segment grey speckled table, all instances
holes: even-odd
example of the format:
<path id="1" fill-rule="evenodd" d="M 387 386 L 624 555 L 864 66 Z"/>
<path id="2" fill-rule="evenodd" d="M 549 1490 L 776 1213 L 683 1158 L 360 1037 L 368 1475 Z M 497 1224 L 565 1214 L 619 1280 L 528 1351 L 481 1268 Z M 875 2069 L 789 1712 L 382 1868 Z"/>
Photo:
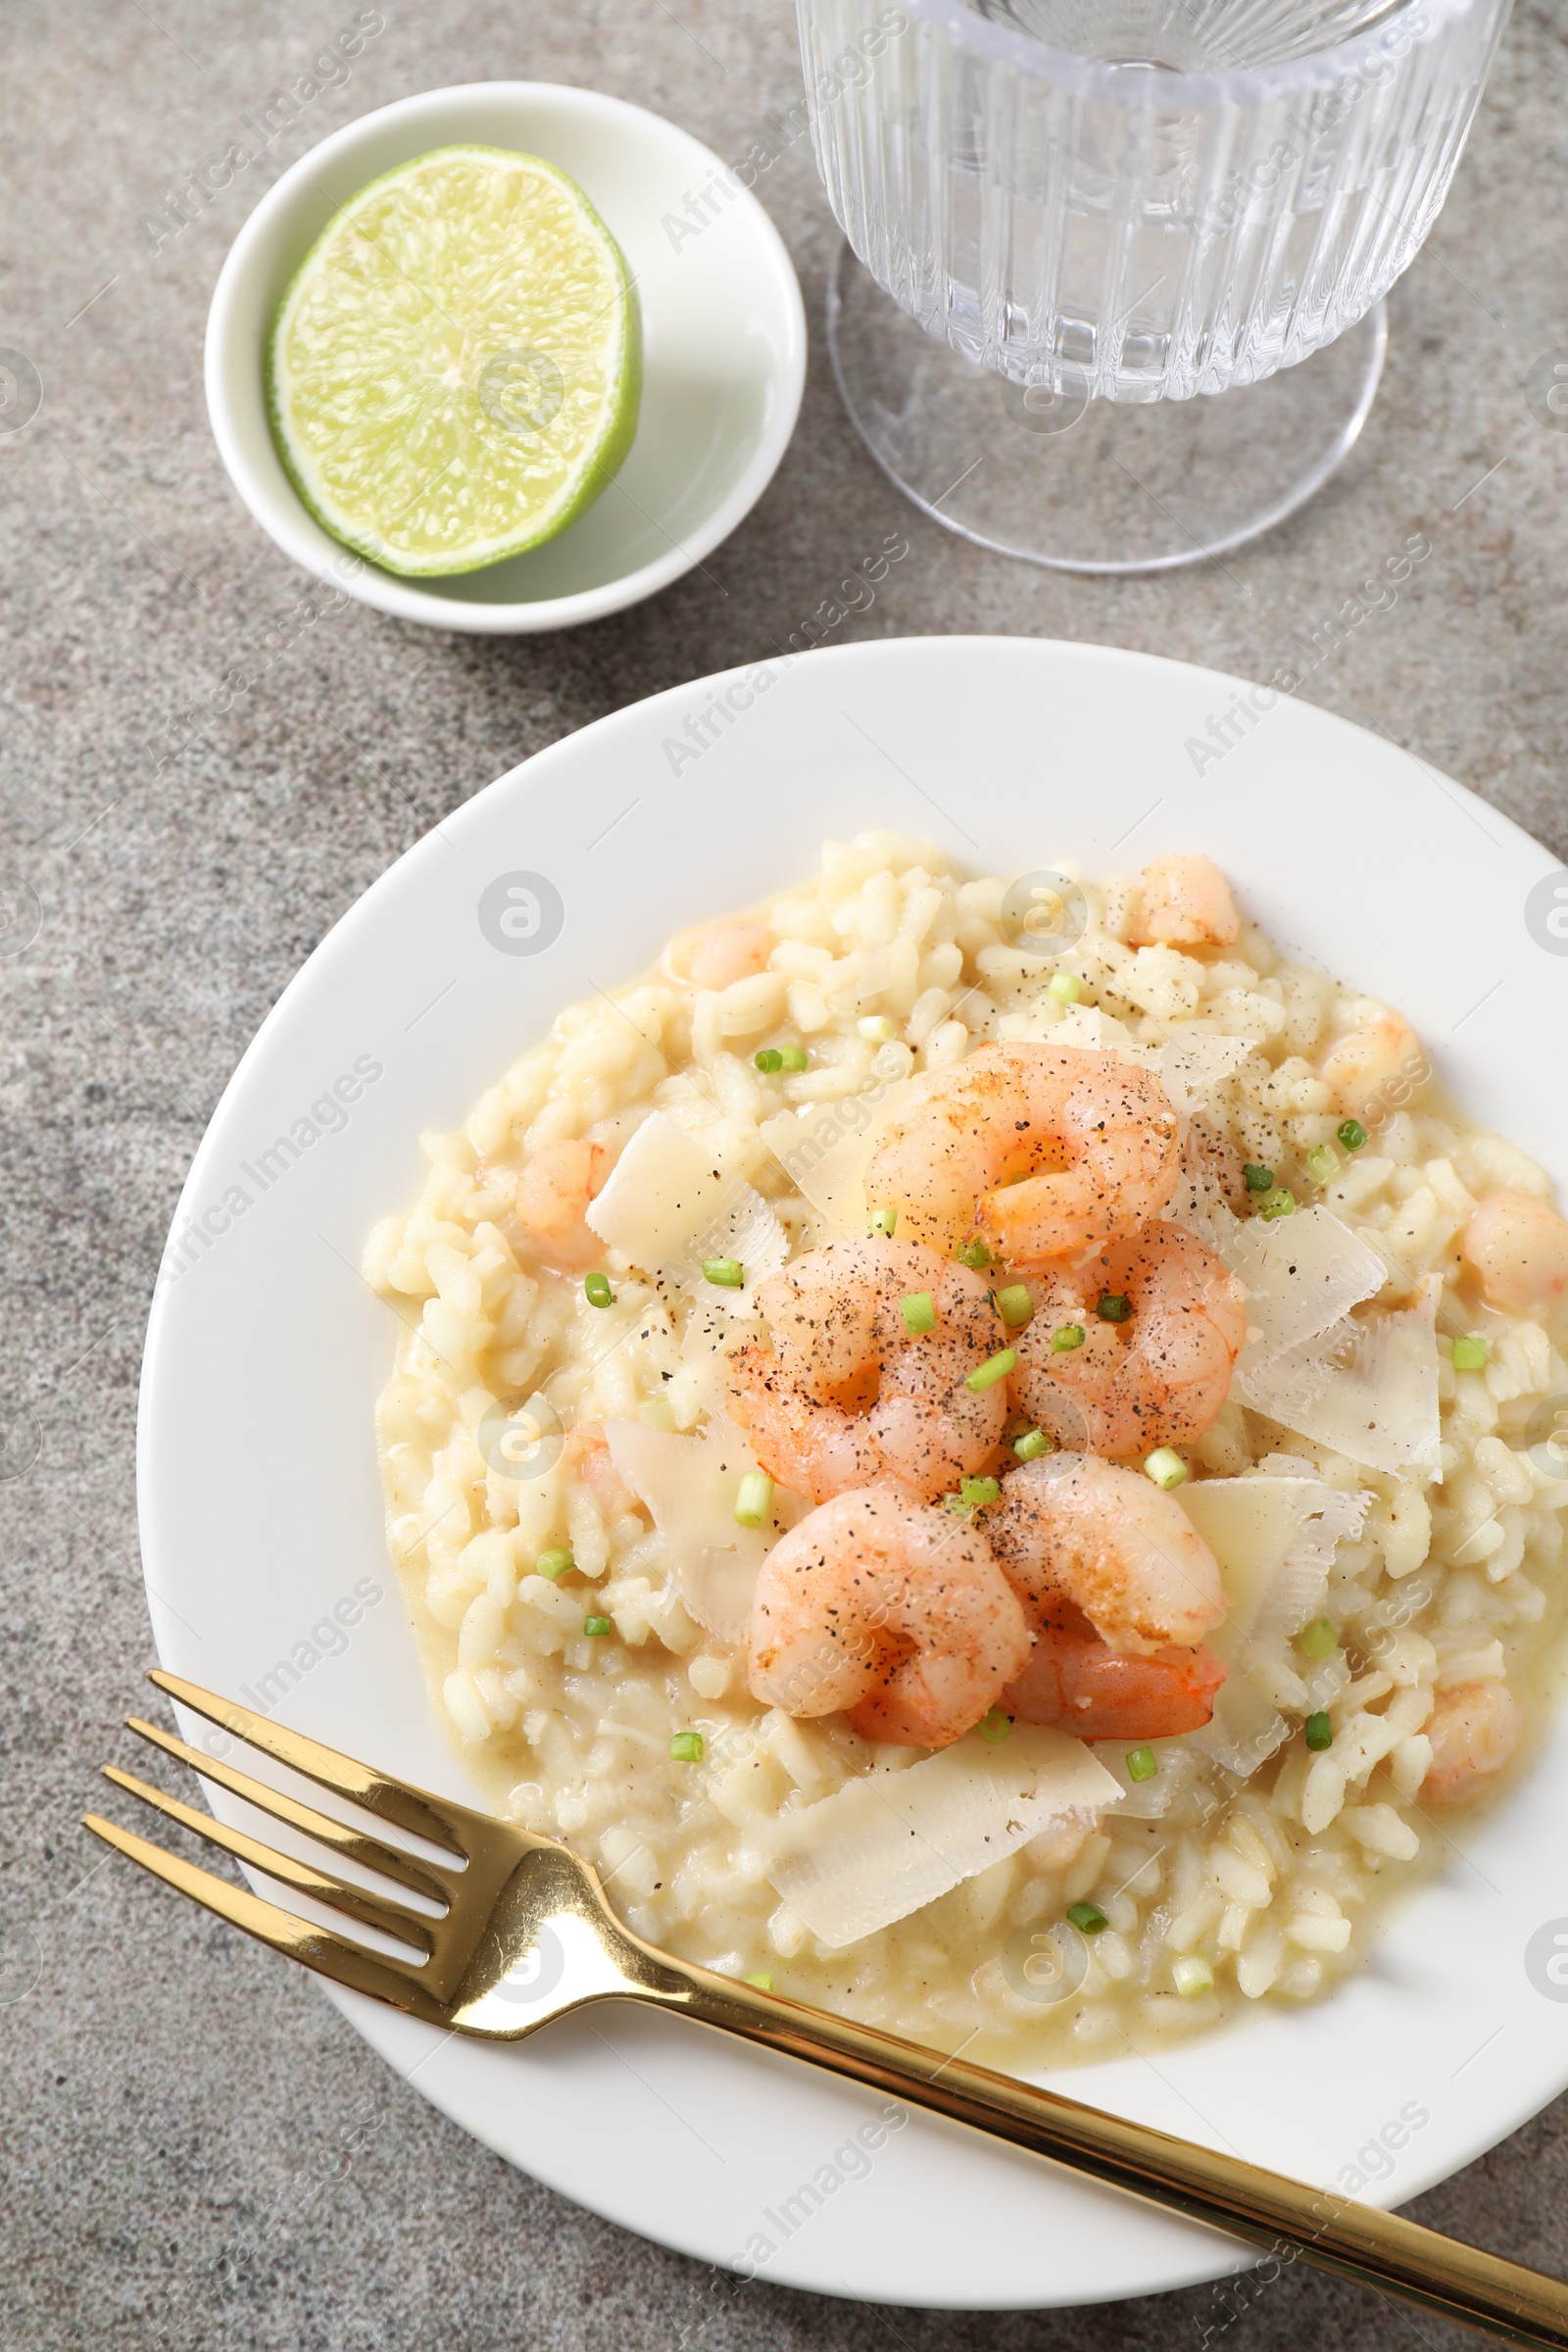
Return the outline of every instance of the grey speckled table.
<path id="1" fill-rule="evenodd" d="M 261 187 L 323 132 L 382 102 L 438 83 L 513 74 L 593 82 L 666 113 L 729 156 L 800 93 L 787 0 L 577 0 L 575 7 L 395 0 L 345 82 L 313 96 L 255 165 L 155 250 L 141 222 L 355 12 L 267 0 L 86 0 L 50 10 L 19 0 L 8 13 L 0 151 L 0 343 L 27 353 L 44 386 L 40 414 L 0 442 L 1 876 L 43 906 L 35 944 L 0 964 L 4 1262 L 0 1882 L 3 2198 L 0 2340 L 7 2348 L 564 2346 L 634 2351 L 677 2343 L 709 2311 L 699 2267 L 633 2239 L 511 2171 L 393 2080 L 306 1979 L 91 1851 L 76 1821 L 151 1655 L 133 1519 L 133 1396 L 150 1286 L 181 1176 L 219 1092 L 270 1004 L 325 930 L 404 847 L 499 771 L 573 727 L 676 680 L 765 653 L 893 526 L 912 548 L 851 631 L 998 631 L 1109 641 L 1265 677 L 1318 632 L 1311 699 L 1379 727 L 1481 791 L 1567 856 L 1564 566 L 1568 439 L 1537 423 L 1522 393 L 1530 364 L 1568 339 L 1568 11 L 1528 1 L 1517 11 L 1447 212 L 1392 301 L 1393 349 L 1383 391 L 1353 461 L 1302 515 L 1221 568 L 1107 585 L 986 558 L 900 504 L 841 414 L 820 349 L 823 285 L 836 235 L 803 144 L 760 183 L 803 276 L 815 342 L 801 429 L 770 492 L 706 568 L 643 609 L 564 638 L 491 641 L 422 633 L 352 606 L 323 620 L 160 776 L 178 715 L 288 610 L 301 586 L 226 487 L 200 393 L 203 316 L 223 250 Z M 1199 2293 L 1087 2312 L 991 2317 L 863 2309 L 752 2284 L 697 2338 L 708 2352 L 756 2347 L 1199 2346 L 1446 2345 L 1459 2337 L 1297 2269 L 1243 2308 Z M 1527 2262 L 1568 2273 L 1562 2104 L 1418 2206 L 1423 2218 Z M 1396 605 L 1354 619 L 1357 583 L 1417 530 L 1434 548 Z"/>

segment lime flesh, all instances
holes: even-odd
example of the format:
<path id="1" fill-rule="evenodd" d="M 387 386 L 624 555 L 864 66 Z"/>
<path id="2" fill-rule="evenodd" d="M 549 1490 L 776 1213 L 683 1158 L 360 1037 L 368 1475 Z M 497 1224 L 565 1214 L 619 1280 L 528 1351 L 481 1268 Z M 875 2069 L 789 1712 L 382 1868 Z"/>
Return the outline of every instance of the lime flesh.
<path id="1" fill-rule="evenodd" d="M 300 496 L 327 532 L 396 574 L 424 577 L 471 571 L 542 544 L 565 530 L 604 489 L 633 442 L 642 378 L 636 296 L 621 253 L 580 188 L 557 168 L 537 158 L 482 147 L 449 147 L 421 156 L 364 187 L 332 220 L 301 266 L 280 307 L 269 354 L 269 401 L 277 449 Z"/>

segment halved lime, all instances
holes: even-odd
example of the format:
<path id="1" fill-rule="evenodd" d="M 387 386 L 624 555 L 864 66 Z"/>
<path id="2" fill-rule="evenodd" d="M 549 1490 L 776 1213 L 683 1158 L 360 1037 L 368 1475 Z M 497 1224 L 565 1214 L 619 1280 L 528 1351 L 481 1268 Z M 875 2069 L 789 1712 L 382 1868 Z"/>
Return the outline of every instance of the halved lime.
<path id="1" fill-rule="evenodd" d="M 632 445 L 642 378 L 637 299 L 621 253 L 583 192 L 563 171 L 537 158 L 479 146 L 436 149 L 373 180 L 336 214 L 302 264 L 279 309 L 269 357 L 269 396 L 276 446 L 301 497 L 326 531 L 393 572 L 414 577 L 467 572 L 539 545 L 563 532 L 600 494 Z"/>

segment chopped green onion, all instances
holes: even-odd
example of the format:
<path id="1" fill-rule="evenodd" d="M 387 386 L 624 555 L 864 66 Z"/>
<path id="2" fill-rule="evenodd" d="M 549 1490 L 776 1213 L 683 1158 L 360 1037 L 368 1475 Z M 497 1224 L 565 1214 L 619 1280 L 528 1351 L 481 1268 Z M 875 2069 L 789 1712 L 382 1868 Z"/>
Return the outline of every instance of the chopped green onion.
<path id="1" fill-rule="evenodd" d="M 1247 1163 L 1244 1168 L 1245 1187 L 1250 1192 L 1267 1192 L 1275 1182 L 1273 1169 L 1255 1163 Z"/>
<path id="2" fill-rule="evenodd" d="M 1475 1334 L 1454 1339 L 1451 1348 L 1451 1361 L 1454 1369 L 1461 1371 L 1478 1371 L 1486 1365 L 1488 1360 L 1488 1342 Z"/>
<path id="3" fill-rule="evenodd" d="M 1307 1155 L 1307 1168 L 1314 1181 L 1320 1185 L 1329 1185 L 1340 1174 L 1341 1166 L 1339 1156 L 1332 1146 L 1326 1144 L 1313 1149 Z"/>
<path id="4" fill-rule="evenodd" d="M 638 1402 L 637 1417 L 646 1426 L 670 1432 L 676 1428 L 674 1409 L 668 1397 L 663 1395 Z"/>
<path id="5" fill-rule="evenodd" d="M 1081 1901 L 1067 1906 L 1066 1919 L 1084 1935 L 1096 1935 L 1103 1931 L 1108 1925 L 1107 1916 L 1093 1902 Z"/>
<path id="6" fill-rule="evenodd" d="M 774 1493 L 774 1482 L 766 1472 L 759 1470 L 746 1473 L 741 1479 L 734 1507 L 734 1517 L 738 1525 L 751 1528 L 760 1528 L 765 1524 L 771 1512 Z"/>
<path id="7" fill-rule="evenodd" d="M 1032 1429 L 1013 1441 L 1013 1451 L 1019 1460 L 1027 1462 L 1038 1458 L 1054 1450 L 1054 1441 L 1040 1429 Z"/>
<path id="8" fill-rule="evenodd" d="M 713 1286 L 740 1289 L 745 1285 L 745 1271 L 741 1261 L 732 1257 L 716 1257 L 702 1260 L 702 1271 L 705 1280 Z"/>
<path id="9" fill-rule="evenodd" d="M 1033 1313 L 1033 1303 L 1027 1287 L 1021 1283 L 1000 1290 L 996 1295 L 996 1304 L 1004 1322 L 1010 1328 L 1018 1328 L 1028 1323 Z"/>
<path id="10" fill-rule="evenodd" d="M 1115 1324 L 1128 1320 L 1132 1312 L 1130 1298 L 1123 1295 L 1104 1294 L 1098 1299 L 1096 1312 L 1100 1319 Z"/>
<path id="11" fill-rule="evenodd" d="M 1144 1467 L 1146 1473 L 1161 1490 L 1170 1491 L 1184 1483 L 1189 1475 L 1187 1466 L 1179 1453 L 1169 1447 L 1160 1447 L 1153 1450 L 1145 1460 Z"/>
<path id="12" fill-rule="evenodd" d="M 892 1238 L 896 1231 L 899 1213 L 896 1206 L 885 1206 L 877 1209 L 871 1214 L 868 1231 L 870 1238 Z"/>
<path id="13" fill-rule="evenodd" d="M 1339 1647 L 1338 1630 L 1327 1617 L 1320 1616 L 1307 1625 L 1297 1638 L 1298 1646 L 1306 1657 L 1317 1659 L 1327 1657 Z"/>
<path id="14" fill-rule="evenodd" d="M 989 1743 L 999 1743 L 1006 1739 L 1012 1727 L 1012 1719 L 998 1707 L 992 1707 L 978 1725 L 979 1737 Z"/>
<path id="15" fill-rule="evenodd" d="M 990 1251 L 982 1240 L 975 1238 L 968 1243 L 956 1253 L 958 1261 L 977 1271 L 987 1269 L 993 1262 Z"/>
<path id="16" fill-rule="evenodd" d="M 771 1975 L 765 1971 L 744 1976 L 742 1982 L 766 1992 L 771 1992 L 773 1988 L 773 1981 Z"/>
<path id="17" fill-rule="evenodd" d="M 1346 1150 L 1352 1152 L 1362 1148 L 1367 1140 L 1366 1131 L 1356 1119 L 1348 1117 L 1337 1129 L 1338 1139 Z"/>
<path id="18" fill-rule="evenodd" d="M 1076 1349 L 1084 1344 L 1086 1336 L 1084 1327 L 1077 1323 L 1069 1323 L 1056 1329 L 1053 1334 L 1051 1344 L 1054 1351 L 1064 1352 Z"/>
<path id="19" fill-rule="evenodd" d="M 1058 972 L 1053 976 L 1048 985 L 1048 993 L 1059 1003 L 1068 1004 L 1078 1003 L 1083 995 L 1084 983 L 1077 975 L 1066 972 Z"/>
<path id="20" fill-rule="evenodd" d="M 583 1632 L 586 1637 L 597 1638 L 607 1636 L 612 1632 L 612 1623 L 609 1617 L 601 1616 L 590 1616 L 584 1620 Z"/>
<path id="21" fill-rule="evenodd" d="M 858 1036 L 867 1042 L 878 1044 L 891 1042 L 896 1036 L 895 1024 L 886 1015 L 869 1015 L 860 1017 L 856 1024 Z"/>
<path id="22" fill-rule="evenodd" d="M 996 1479 L 987 1477 L 963 1477 L 958 1493 L 950 1493 L 942 1497 L 943 1508 L 966 1520 L 972 1517 L 975 1509 L 996 1503 L 1000 1498 L 1000 1484 Z"/>
<path id="23" fill-rule="evenodd" d="M 1015 1368 L 1018 1361 L 1016 1351 L 1005 1348 L 967 1374 L 965 1384 L 972 1394 L 983 1393 L 1007 1377 Z"/>
<path id="24" fill-rule="evenodd" d="M 669 1754 L 672 1760 L 689 1763 L 702 1762 L 705 1754 L 705 1740 L 699 1732 L 682 1732 L 671 1737 L 669 1744 Z"/>
<path id="25" fill-rule="evenodd" d="M 1285 1187 L 1275 1187 L 1264 1195 L 1258 1204 L 1263 1219 L 1271 1221 L 1295 1213 L 1297 1204 L 1294 1195 Z"/>
<path id="26" fill-rule="evenodd" d="M 805 1072 L 808 1066 L 808 1058 L 805 1049 L 789 1046 L 780 1049 L 782 1066 L 785 1070 L 795 1073 Z"/>
<path id="27" fill-rule="evenodd" d="M 602 1271 L 596 1271 L 587 1275 L 584 1282 L 584 1294 L 588 1303 L 598 1308 L 608 1308 L 613 1301 L 613 1294 L 608 1276 Z"/>
<path id="28" fill-rule="evenodd" d="M 535 1572 L 555 1583 L 575 1567 L 573 1552 L 566 1548 L 550 1548 L 537 1555 L 534 1564 Z"/>
<path id="29" fill-rule="evenodd" d="M 761 1072 L 772 1074 L 782 1070 L 784 1066 L 783 1053 L 777 1048 L 764 1048 L 758 1051 L 754 1057 L 755 1066 Z"/>
<path id="30" fill-rule="evenodd" d="M 1135 1783 L 1141 1783 L 1155 1777 L 1158 1771 L 1158 1761 L 1151 1745 L 1145 1744 L 1129 1749 L 1124 1760 L 1129 1779 Z"/>
<path id="31" fill-rule="evenodd" d="M 1175 1959 L 1172 1966 L 1172 1976 L 1178 1995 L 1191 1997 L 1212 1988 L 1213 1979 L 1208 1963 L 1197 1954 L 1183 1954 Z"/>
<path id="32" fill-rule="evenodd" d="M 1316 1751 L 1327 1750 L 1333 1743 L 1333 1727 L 1330 1714 L 1326 1711 L 1318 1711 L 1306 1716 L 1304 1727 L 1305 1743 L 1308 1749 Z"/>
<path id="33" fill-rule="evenodd" d="M 900 1301 L 903 1318 L 906 1332 L 912 1337 L 929 1333 L 935 1328 L 936 1318 L 933 1297 L 929 1291 L 903 1297 Z"/>

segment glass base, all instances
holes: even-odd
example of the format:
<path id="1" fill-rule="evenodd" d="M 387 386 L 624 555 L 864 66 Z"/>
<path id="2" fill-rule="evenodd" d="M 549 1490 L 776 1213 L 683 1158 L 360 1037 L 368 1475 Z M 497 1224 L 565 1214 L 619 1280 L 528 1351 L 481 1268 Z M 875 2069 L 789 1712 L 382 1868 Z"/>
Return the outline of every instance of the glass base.
<path id="1" fill-rule="evenodd" d="M 845 244 L 828 290 L 827 332 L 835 375 L 849 415 L 874 457 L 899 488 L 933 518 L 981 546 L 1047 566 L 1089 573 L 1155 571 L 1194 563 L 1238 547 L 1271 528 L 1309 499 L 1343 461 L 1362 428 L 1381 376 L 1388 337 L 1383 303 L 1323 351 L 1251 386 L 1183 401 L 1134 405 L 1088 399 L 1085 393 L 1021 385 L 984 369 L 930 335 L 897 306 Z"/>

